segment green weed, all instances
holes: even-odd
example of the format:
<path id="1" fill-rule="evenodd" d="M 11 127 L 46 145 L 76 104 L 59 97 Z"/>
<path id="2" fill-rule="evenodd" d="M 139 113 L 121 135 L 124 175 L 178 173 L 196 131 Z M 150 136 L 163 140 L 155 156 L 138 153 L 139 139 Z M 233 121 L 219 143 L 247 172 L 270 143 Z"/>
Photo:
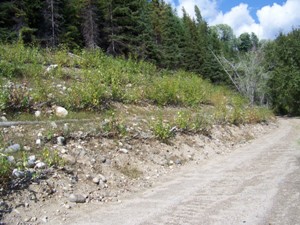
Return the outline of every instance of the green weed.
<path id="1" fill-rule="evenodd" d="M 154 124 L 152 126 L 152 130 L 155 136 L 155 137 L 164 142 L 168 142 L 169 139 L 174 136 L 174 132 L 172 130 L 172 126 L 167 122 L 163 121 L 163 119 L 161 118 L 154 122 Z"/>
<path id="2" fill-rule="evenodd" d="M 60 157 L 58 151 L 56 150 L 49 150 L 48 148 L 44 148 L 41 152 L 41 160 L 49 166 L 55 166 L 53 167 L 63 166 L 65 164 L 64 160 Z"/>

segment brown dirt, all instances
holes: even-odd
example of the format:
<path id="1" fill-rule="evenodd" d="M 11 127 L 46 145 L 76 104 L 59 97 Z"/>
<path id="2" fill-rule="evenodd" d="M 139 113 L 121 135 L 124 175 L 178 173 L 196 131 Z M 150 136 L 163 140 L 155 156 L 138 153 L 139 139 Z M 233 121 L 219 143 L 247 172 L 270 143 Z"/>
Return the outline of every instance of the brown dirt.
<path id="1" fill-rule="evenodd" d="M 11 211 L 3 215 L 3 224 L 55 224 L 59 223 L 66 224 L 76 224 L 77 213 L 79 218 L 86 218 L 86 211 L 93 211 L 93 208 L 103 205 L 105 207 L 114 204 L 120 204 L 124 198 L 146 190 L 150 190 L 154 186 L 175 175 L 186 176 L 181 172 L 189 168 L 198 169 L 202 165 L 228 156 L 234 151 L 242 146 L 248 145 L 252 140 L 276 128 L 275 124 L 264 124 L 233 126 L 214 126 L 210 136 L 198 134 L 191 135 L 185 134 L 178 134 L 167 144 L 157 140 L 143 126 L 144 119 L 135 118 L 139 123 L 131 122 L 132 135 L 121 138 L 114 138 L 94 135 L 96 131 L 95 124 L 88 122 L 75 125 L 83 129 L 72 134 L 65 146 L 60 146 L 50 140 L 45 146 L 52 150 L 56 149 L 67 164 L 63 167 L 47 169 L 45 178 L 32 183 L 22 190 L 16 190 L 1 198 L 1 204 L 6 204 Z M 8 128 L 4 128 L 4 133 L 14 135 L 16 139 L 26 141 L 29 153 L 34 147 L 34 139 L 40 132 L 44 133 L 49 132 L 50 128 L 44 125 L 36 125 L 26 126 L 22 125 Z M 86 203 L 82 204 L 73 203 L 69 201 L 70 194 L 82 194 L 86 199 Z M 106 176 L 107 182 L 97 186 L 92 180 L 100 174 Z M 59 126 L 51 135 L 55 137 L 59 135 L 59 132 L 63 132 L 63 125 Z M 126 149 L 129 153 L 123 153 L 121 149 Z M 133 135 L 138 131 L 140 135 Z M 80 222 L 84 225 L 84 219 Z"/>

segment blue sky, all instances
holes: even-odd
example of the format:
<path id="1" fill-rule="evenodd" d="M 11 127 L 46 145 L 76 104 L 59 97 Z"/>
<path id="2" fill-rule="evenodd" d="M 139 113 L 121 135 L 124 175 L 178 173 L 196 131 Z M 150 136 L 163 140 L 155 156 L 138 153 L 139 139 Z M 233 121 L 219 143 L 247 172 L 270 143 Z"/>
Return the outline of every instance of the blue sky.
<path id="1" fill-rule="evenodd" d="M 244 32 L 254 32 L 262 39 L 274 39 L 280 31 L 286 33 L 290 31 L 294 28 L 300 28 L 300 0 L 164 0 L 171 4 L 177 11 L 179 16 L 181 16 L 181 10 L 183 6 L 192 17 L 194 16 L 194 5 L 197 5 L 200 9 L 203 16 L 210 25 L 213 25 L 223 23 L 230 25 L 237 36 Z"/>
<path id="2" fill-rule="evenodd" d="M 282 5 L 282 4 L 287 1 L 283 0 L 242 0 L 244 1 L 238 0 L 220 0 L 219 2 L 218 0 L 219 9 L 223 11 L 223 12 L 227 12 L 231 10 L 231 8 L 240 4 L 240 3 L 244 3 L 248 4 L 250 12 L 250 13 L 257 22 L 258 22 L 257 20 L 256 11 L 267 5 L 272 5 L 275 3 Z M 176 4 L 178 4 L 178 0 L 175 0 Z"/>

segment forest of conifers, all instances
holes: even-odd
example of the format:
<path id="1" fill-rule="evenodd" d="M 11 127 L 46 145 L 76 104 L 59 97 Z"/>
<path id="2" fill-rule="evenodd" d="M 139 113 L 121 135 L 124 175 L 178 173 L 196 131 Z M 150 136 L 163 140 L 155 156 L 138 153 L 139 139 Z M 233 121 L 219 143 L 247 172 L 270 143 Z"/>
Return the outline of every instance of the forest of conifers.
<path id="1" fill-rule="evenodd" d="M 0 2 L 0 42 L 5 43 L 12 43 L 21 42 L 26 45 L 32 45 L 50 48 L 66 48 L 73 51 L 83 48 L 101 50 L 109 55 L 148 61 L 160 68 L 175 70 L 181 69 L 194 72 L 213 82 L 226 84 L 231 86 L 249 99 L 252 104 L 268 105 L 274 108 L 277 113 L 296 115 L 300 115 L 300 29 L 296 28 L 288 34 L 279 34 L 275 40 L 259 40 L 255 34 L 243 33 L 237 38 L 230 26 L 223 24 L 209 26 L 202 16 L 199 8 L 195 5 L 195 18 L 191 18 L 183 8 L 183 16 L 179 17 L 172 7 L 161 0 L 21 0 L 9 0 Z"/>

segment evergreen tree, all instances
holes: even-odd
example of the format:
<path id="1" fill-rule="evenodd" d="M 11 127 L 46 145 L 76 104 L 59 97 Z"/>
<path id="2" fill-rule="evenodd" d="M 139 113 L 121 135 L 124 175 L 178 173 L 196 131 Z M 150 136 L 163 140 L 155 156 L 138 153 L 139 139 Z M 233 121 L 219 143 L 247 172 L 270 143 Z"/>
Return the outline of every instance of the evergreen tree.
<path id="1" fill-rule="evenodd" d="M 16 7 L 14 3 L 10 1 L 5 1 L 0 4 L 0 40 L 5 41 L 10 41 L 15 40 L 17 36 L 17 32 L 12 28 L 15 26 L 15 22 L 12 17 L 16 12 Z"/>
<path id="2" fill-rule="evenodd" d="M 67 0 L 65 4 L 65 6 L 63 10 L 63 18 L 64 18 L 61 35 L 60 36 L 60 43 L 67 47 L 72 48 L 79 48 L 84 46 L 83 41 L 84 43 L 82 32 L 81 33 L 82 27 L 82 12 L 83 4 L 82 0 Z"/>
<path id="3" fill-rule="evenodd" d="M 152 15 L 153 11 L 150 9 L 152 9 L 151 4 L 146 1 L 144 1 L 142 7 L 142 9 L 140 15 L 139 30 L 141 30 L 141 32 L 139 36 L 138 35 L 138 40 L 139 46 L 137 54 L 140 59 L 146 60 L 156 64 L 160 61 L 158 45 L 156 43 L 155 38 L 154 27 L 152 21 Z"/>
<path id="4" fill-rule="evenodd" d="M 249 33 L 242 33 L 239 37 L 239 42 L 238 47 L 239 51 L 243 52 L 247 52 L 251 50 L 253 46 L 251 39 L 251 37 Z"/>
<path id="5" fill-rule="evenodd" d="M 123 54 L 127 56 L 131 53 L 133 53 L 138 40 L 137 37 L 141 34 L 139 23 L 140 16 L 143 0 L 133 0 L 135 1 L 127 0 L 110 0 L 105 3 L 105 32 L 107 37 L 107 46 L 106 53 L 113 55 L 118 55 Z"/>
<path id="6" fill-rule="evenodd" d="M 172 9 L 170 5 L 166 4 L 163 8 L 162 15 L 162 32 L 161 36 L 162 40 L 161 39 L 162 49 L 162 63 L 164 67 L 172 69 L 176 69 L 180 67 L 181 62 L 182 58 L 181 51 L 181 38 L 183 34 L 183 30 L 182 25 L 180 20 L 175 14 Z"/>
<path id="7" fill-rule="evenodd" d="M 267 69 L 271 72 L 271 78 L 269 84 L 271 99 L 274 108 L 278 113 L 283 114 L 300 115 L 300 66 L 300 29 L 296 29 L 286 35 L 282 34 L 279 35 L 274 42 L 267 43 L 266 52 L 266 65 Z"/>

